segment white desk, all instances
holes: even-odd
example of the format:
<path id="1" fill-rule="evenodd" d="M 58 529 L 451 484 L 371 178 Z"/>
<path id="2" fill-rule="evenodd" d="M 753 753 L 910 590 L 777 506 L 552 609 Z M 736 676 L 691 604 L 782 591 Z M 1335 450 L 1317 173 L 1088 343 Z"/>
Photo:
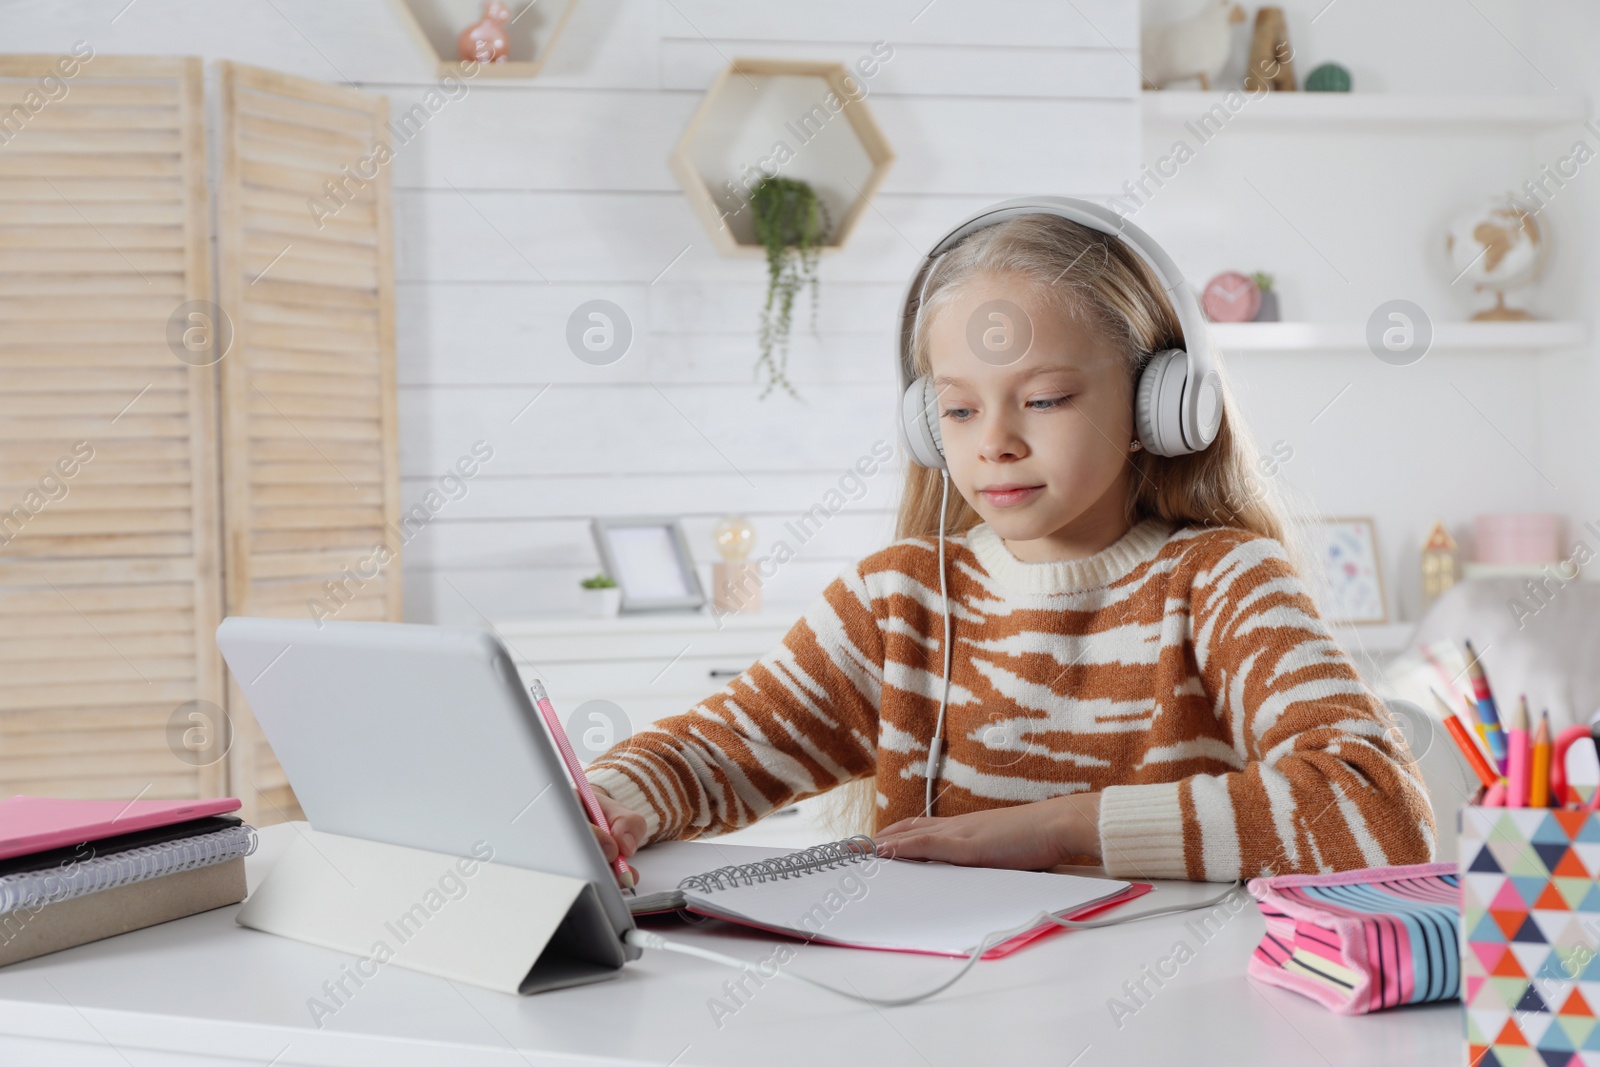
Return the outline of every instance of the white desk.
<path id="1" fill-rule="evenodd" d="M 1120 928 L 1062 932 L 1000 960 L 982 961 L 955 987 L 915 1006 L 881 1010 L 782 979 L 770 980 L 718 1028 L 709 1006 L 735 971 L 677 955 L 649 954 L 606 983 L 518 998 L 386 965 L 318 1029 L 307 1003 L 353 957 L 236 926 L 236 905 L 0 968 L 0 1063 L 34 1065 L 374 1065 L 655 1064 L 1075 1064 L 1321 1064 L 1369 1067 L 1453 1063 L 1463 1055 L 1459 1003 L 1388 1011 L 1361 1018 L 1338 1017 L 1296 994 L 1248 981 L 1243 969 L 1263 926 L 1251 903 L 1204 943 L 1184 924 L 1195 915 L 1166 916 Z M 801 945 L 789 968 L 882 996 L 925 988 L 960 965 L 958 960 Z M 1145 967 L 1168 955 L 1182 938 L 1196 953 L 1119 1028 L 1106 1003 Z M 768 957 L 776 940 L 759 932 L 674 922 L 651 928 L 755 961 Z M 258 853 L 246 861 L 253 890 L 296 828 L 290 824 L 264 828 Z M 1220 886 L 1163 883 L 1127 910 L 1216 895 Z"/>

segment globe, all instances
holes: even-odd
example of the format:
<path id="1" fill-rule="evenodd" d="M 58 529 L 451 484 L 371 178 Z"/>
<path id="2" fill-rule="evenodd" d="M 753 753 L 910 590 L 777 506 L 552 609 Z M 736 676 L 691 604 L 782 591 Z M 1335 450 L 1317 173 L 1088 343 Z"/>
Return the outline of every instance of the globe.
<path id="1" fill-rule="evenodd" d="M 1474 320 L 1524 320 L 1532 317 L 1526 310 L 1505 305 L 1505 290 L 1530 284 L 1541 266 L 1544 252 L 1544 238 L 1540 224 L 1531 212 L 1508 196 L 1491 198 L 1460 213 L 1449 225 L 1446 237 L 1446 247 L 1454 268 L 1454 279 L 1470 279 L 1479 290 L 1492 290 L 1497 298 L 1494 307 L 1480 311 L 1473 316 Z"/>

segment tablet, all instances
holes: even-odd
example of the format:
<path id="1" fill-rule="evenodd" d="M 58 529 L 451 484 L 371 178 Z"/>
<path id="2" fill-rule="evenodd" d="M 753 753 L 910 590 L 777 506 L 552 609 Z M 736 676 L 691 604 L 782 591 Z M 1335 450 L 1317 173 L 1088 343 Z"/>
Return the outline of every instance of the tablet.
<path id="1" fill-rule="evenodd" d="M 399 623 L 229 617 L 216 629 L 217 644 L 312 827 L 322 831 L 460 856 L 479 855 L 487 843 L 495 862 L 591 881 L 616 942 L 600 951 L 636 959 L 640 950 L 621 941 L 633 921 L 552 741 L 509 655 L 497 637 L 485 631 Z"/>

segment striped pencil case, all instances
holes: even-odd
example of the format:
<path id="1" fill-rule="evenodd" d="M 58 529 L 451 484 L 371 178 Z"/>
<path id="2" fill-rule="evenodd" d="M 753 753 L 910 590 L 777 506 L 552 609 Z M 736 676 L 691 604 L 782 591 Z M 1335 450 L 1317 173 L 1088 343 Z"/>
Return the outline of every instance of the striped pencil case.
<path id="1" fill-rule="evenodd" d="M 1247 966 L 1249 975 L 1297 991 L 1339 1014 L 1360 1014 L 1400 1005 L 1455 999 L 1460 995 L 1459 913 L 1460 881 L 1456 863 L 1434 863 L 1405 866 L 1373 868 L 1320 875 L 1290 875 L 1251 879 L 1247 885 L 1265 919 L 1266 933 Z"/>

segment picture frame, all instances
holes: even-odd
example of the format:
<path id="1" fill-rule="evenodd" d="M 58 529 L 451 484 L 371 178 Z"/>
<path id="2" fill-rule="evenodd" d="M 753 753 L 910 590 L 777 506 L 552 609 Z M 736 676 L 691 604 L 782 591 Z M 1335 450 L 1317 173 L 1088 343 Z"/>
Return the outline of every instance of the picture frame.
<path id="1" fill-rule="evenodd" d="M 620 614 L 660 611 L 699 611 L 707 601 L 679 518 L 671 516 L 628 516 L 591 519 L 591 530 L 604 569 L 621 590 Z"/>
<path id="2" fill-rule="evenodd" d="M 1327 593 L 1325 616 L 1330 623 L 1349 625 L 1379 625 L 1389 622 L 1387 599 L 1376 541 L 1376 523 L 1371 516 L 1323 518 L 1314 522 L 1312 532 L 1323 567 Z"/>

